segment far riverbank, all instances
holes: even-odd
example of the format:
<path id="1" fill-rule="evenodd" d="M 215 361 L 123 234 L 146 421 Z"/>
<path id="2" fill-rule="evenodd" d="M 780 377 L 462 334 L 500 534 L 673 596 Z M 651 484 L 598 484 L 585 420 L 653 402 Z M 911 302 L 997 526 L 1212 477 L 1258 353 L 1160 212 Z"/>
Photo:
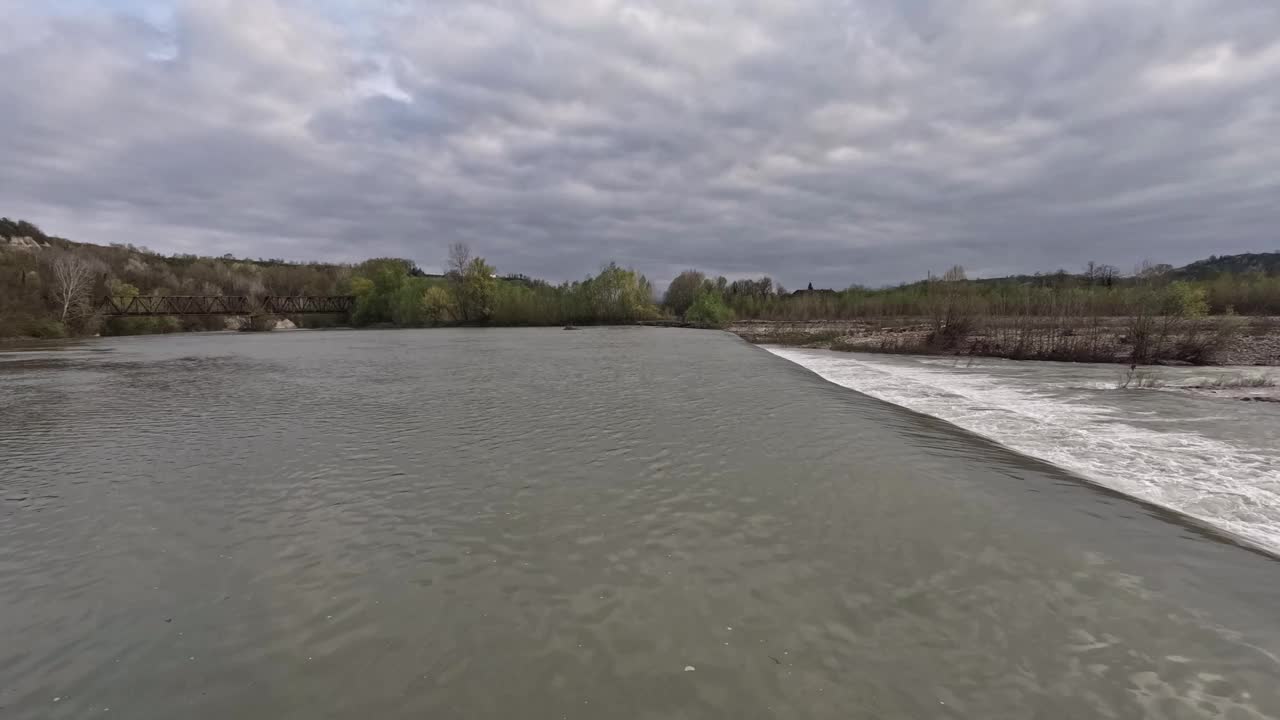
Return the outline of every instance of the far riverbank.
<path id="1" fill-rule="evenodd" d="M 968 334 L 951 348 L 941 349 L 930 343 L 931 323 L 927 318 L 896 318 L 865 320 L 825 320 L 789 321 L 743 320 L 730 323 L 725 329 L 753 343 L 860 352 L 928 354 L 1046 360 L 1070 360 L 1075 358 L 1023 352 L 1009 340 L 1033 334 L 1037 338 L 1054 335 L 1057 344 L 1070 350 L 1088 345 L 1089 361 L 1130 364 L 1133 353 L 1133 340 L 1129 335 L 1129 318 L 1101 318 L 1092 326 L 1081 325 L 1064 328 L 1053 325 L 1051 319 L 1034 328 L 1015 327 L 1013 319 L 999 319 Z M 1214 365 L 1280 366 L 1280 318 L 1213 316 L 1198 319 L 1200 336 L 1218 343 L 1195 364 Z"/>

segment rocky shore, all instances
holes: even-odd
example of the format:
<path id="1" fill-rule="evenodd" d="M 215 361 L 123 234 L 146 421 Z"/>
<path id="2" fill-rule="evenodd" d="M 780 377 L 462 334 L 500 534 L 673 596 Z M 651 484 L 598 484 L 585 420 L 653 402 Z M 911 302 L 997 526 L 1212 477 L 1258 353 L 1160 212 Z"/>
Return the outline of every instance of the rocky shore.
<path id="1" fill-rule="evenodd" d="M 854 320 L 770 321 L 753 320 L 732 322 L 726 329 L 752 343 L 775 344 L 865 352 L 932 353 L 1002 357 L 1014 357 L 1000 342 L 1001 321 L 1008 327 L 1014 319 L 997 319 L 968 333 L 962 342 L 945 351 L 931 349 L 929 339 L 932 328 L 928 320 L 923 318 L 899 318 L 894 319 Z M 1280 366 L 1280 318 L 1259 317 L 1249 318 L 1210 317 L 1201 319 L 1205 333 L 1216 333 L 1226 323 L 1232 324 L 1220 346 L 1214 349 L 1205 364 L 1245 366 Z M 1129 320 L 1125 318 L 1108 318 L 1092 331 L 1092 342 L 1103 351 L 1092 360 L 1128 363 L 1132 355 L 1132 343 L 1126 335 Z M 1082 326 L 1079 331 L 1082 335 L 1087 330 Z"/>

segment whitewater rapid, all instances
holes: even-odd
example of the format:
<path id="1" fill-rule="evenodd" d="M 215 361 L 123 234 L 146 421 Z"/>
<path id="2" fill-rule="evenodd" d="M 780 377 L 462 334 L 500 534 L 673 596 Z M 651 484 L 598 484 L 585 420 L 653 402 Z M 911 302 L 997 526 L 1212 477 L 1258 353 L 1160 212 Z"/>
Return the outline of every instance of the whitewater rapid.
<path id="1" fill-rule="evenodd" d="M 1054 363 L 1019 363 L 997 360 L 966 361 L 921 357 L 840 353 L 818 350 L 766 347 L 770 352 L 809 369 L 830 382 L 947 421 L 1027 455 L 1048 461 L 1104 486 L 1189 515 L 1280 554 L 1280 405 L 1195 396 L 1184 391 L 1117 390 L 1118 369 L 1114 366 Z M 1161 369 L 1174 382 L 1201 370 Z"/>

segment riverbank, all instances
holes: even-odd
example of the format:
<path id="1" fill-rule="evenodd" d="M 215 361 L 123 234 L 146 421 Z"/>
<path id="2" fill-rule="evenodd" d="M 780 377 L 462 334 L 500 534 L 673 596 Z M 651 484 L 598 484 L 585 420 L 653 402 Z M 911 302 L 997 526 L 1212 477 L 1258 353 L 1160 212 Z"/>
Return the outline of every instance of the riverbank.
<path id="1" fill-rule="evenodd" d="M 895 318 L 868 320 L 832 320 L 786 321 L 745 320 L 732 322 L 725 329 L 753 343 L 860 352 L 928 354 L 1046 360 L 1087 360 L 1095 362 L 1130 363 L 1133 356 L 1133 341 L 1129 334 L 1129 318 L 1101 318 L 1096 324 L 1063 328 L 1048 321 L 1037 327 L 1016 326 L 1013 318 L 999 318 L 967 334 L 950 348 L 942 349 L 929 341 L 933 326 L 926 318 Z M 1206 343 L 1214 343 L 1196 364 L 1220 365 L 1280 366 L 1280 318 L 1215 316 L 1197 319 L 1197 338 Z M 1026 352 L 1009 340 L 1030 336 L 1053 341 L 1046 352 Z M 1068 354 L 1076 349 L 1088 357 L 1073 357 Z"/>

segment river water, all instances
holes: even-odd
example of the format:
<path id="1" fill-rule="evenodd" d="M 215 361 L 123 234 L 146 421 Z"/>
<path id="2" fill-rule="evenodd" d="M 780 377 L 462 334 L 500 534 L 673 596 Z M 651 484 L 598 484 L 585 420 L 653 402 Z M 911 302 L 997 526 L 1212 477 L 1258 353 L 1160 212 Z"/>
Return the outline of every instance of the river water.
<path id="1" fill-rule="evenodd" d="M 634 329 L 342 331 L 110 339 L 0 355 L 0 718 L 847 718 L 1280 718 L 1280 563 L 1193 519 L 1141 502 L 952 424 L 828 382 L 798 365 L 720 332 Z"/>
<path id="2" fill-rule="evenodd" d="M 1110 364 L 1019 362 L 991 358 L 965 359 L 837 352 L 773 347 L 770 351 L 810 369 L 832 382 L 950 422 L 1017 450 L 1068 469 L 1107 487 L 1190 515 L 1280 555 L 1280 403 L 1239 401 L 1251 392 L 1191 393 L 1184 388 L 1226 379 L 1268 377 L 1268 369 L 1244 367 L 1209 368 L 1163 367 L 1143 371 L 1158 388 L 1138 389 L 1132 379 L 1124 389 L 1126 368 Z"/>

